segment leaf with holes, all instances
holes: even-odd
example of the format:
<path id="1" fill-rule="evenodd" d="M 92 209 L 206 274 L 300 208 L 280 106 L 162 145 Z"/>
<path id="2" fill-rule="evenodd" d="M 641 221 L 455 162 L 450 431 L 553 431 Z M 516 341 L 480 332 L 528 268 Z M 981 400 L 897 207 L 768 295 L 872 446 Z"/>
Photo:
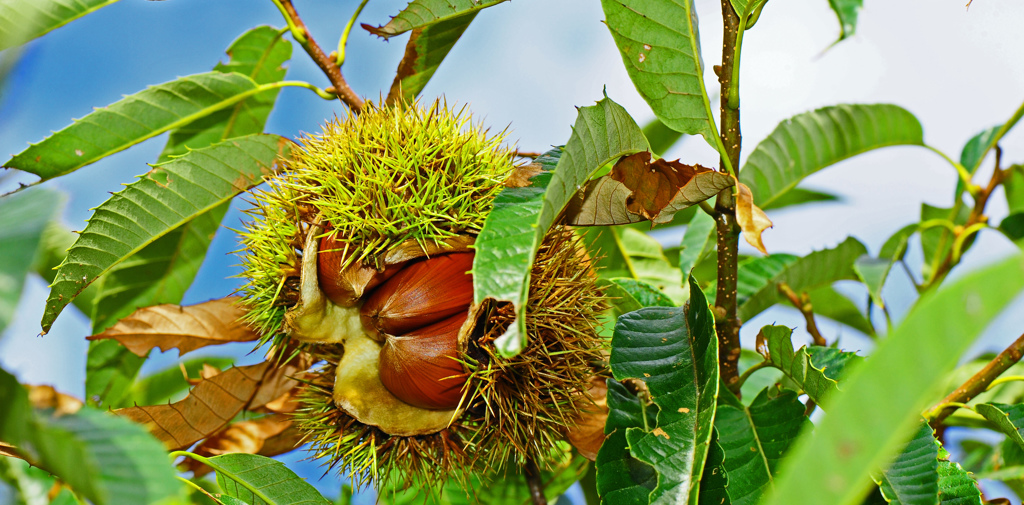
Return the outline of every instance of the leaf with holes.
<path id="1" fill-rule="evenodd" d="M 414 29 L 426 27 L 433 24 L 451 20 L 498 4 L 506 0 L 412 0 L 399 14 L 395 16 L 385 25 L 374 27 L 368 24 L 360 25 L 369 32 L 386 39 Z"/>
<path id="2" fill-rule="evenodd" d="M 784 121 L 751 152 L 740 173 L 739 181 L 751 187 L 754 202 L 763 208 L 767 208 L 806 177 L 841 160 L 878 148 L 896 145 L 923 145 L 923 134 L 921 125 L 911 113 L 895 105 L 873 104 L 869 105 L 842 105 L 827 107 L 798 115 Z"/>
<path id="3" fill-rule="evenodd" d="M 238 304 L 239 297 L 232 296 L 189 306 L 167 304 L 148 307 L 138 310 L 130 316 L 120 321 L 105 332 L 88 337 L 89 340 L 115 339 L 139 357 L 144 356 L 152 349 L 158 347 L 162 352 L 177 347 L 180 356 L 202 347 L 233 342 L 246 342 L 256 340 L 260 337 L 250 326 L 240 320 L 246 311 Z"/>
<path id="4" fill-rule="evenodd" d="M 733 505 L 754 505 L 771 486 L 776 476 L 776 468 L 785 453 L 809 423 L 804 415 L 805 407 L 799 400 L 796 391 L 780 389 L 776 386 L 770 386 L 759 393 L 749 406 L 745 406 L 728 390 L 721 392 L 715 422 L 715 426 L 720 436 L 719 441 L 725 453 L 724 467 L 729 477 L 729 496 Z"/>
<path id="5" fill-rule="evenodd" d="M 563 149 L 553 151 L 536 160 L 545 172 L 532 178 L 533 186 L 522 188 L 506 188 L 496 197 L 493 210 L 488 216 L 475 244 L 477 252 L 474 259 L 474 303 L 479 304 L 488 299 L 513 302 L 518 320 L 494 344 L 502 355 L 514 356 L 523 348 L 525 335 L 525 303 L 529 282 L 530 269 L 542 238 L 574 194 L 595 172 L 609 162 L 637 152 L 648 150 L 648 144 L 639 128 L 626 111 L 610 99 L 605 98 L 593 106 L 579 108 L 578 116 L 571 137 Z"/>
<path id="6" fill-rule="evenodd" d="M 108 5 L 114 4 L 118 0 L 8 0 L 0 4 L 0 50 L 16 46 L 45 34 L 68 23 Z"/>
<path id="7" fill-rule="evenodd" d="M 198 119 L 235 104 L 262 91 L 273 89 L 273 85 L 258 86 L 250 77 L 235 73 L 210 72 L 180 78 L 174 81 L 151 87 L 95 111 L 13 157 L 2 165 L 36 174 L 45 180 L 61 176 L 160 134 L 189 124 Z"/>
<path id="8" fill-rule="evenodd" d="M 616 380 L 642 381 L 658 410 L 654 427 L 648 424 L 625 428 L 626 440 L 632 457 L 652 466 L 658 475 L 657 485 L 651 494 L 651 503 L 696 502 L 705 461 L 709 448 L 719 383 L 717 359 L 717 338 L 715 334 L 713 317 L 703 296 L 692 277 L 690 281 L 691 299 L 685 308 L 649 307 L 619 317 L 615 328 L 609 365 Z"/>
<path id="9" fill-rule="evenodd" d="M 872 355 L 843 380 L 843 392 L 832 399 L 828 413 L 809 436 L 802 438 L 783 463 L 776 489 L 764 505 L 778 505 L 794 503 L 826 503 L 838 505 L 851 505 L 860 501 L 872 485 L 869 473 L 885 463 L 912 435 L 921 412 L 932 398 L 936 381 L 954 368 L 957 362 L 991 320 L 1024 288 L 1024 256 L 1016 256 L 971 273 L 938 291 L 923 297 L 894 331 L 878 344 Z M 928 353 L 921 353 L 921 335 L 929 335 Z"/>
<path id="10" fill-rule="evenodd" d="M 392 104 L 401 101 L 411 103 L 420 94 L 444 59 L 477 15 L 478 11 L 472 11 L 465 14 L 413 30 L 387 96 L 387 103 Z"/>
<path id="11" fill-rule="evenodd" d="M 201 460 L 217 472 L 217 482 L 227 496 L 238 498 L 251 505 L 296 505 L 317 504 L 330 505 L 329 501 L 322 497 L 315 488 L 286 467 L 283 463 L 266 457 L 252 454 L 227 454 Z"/>
<path id="12" fill-rule="evenodd" d="M 618 48 L 627 72 L 638 91 L 661 121 L 670 128 L 691 135 L 700 134 L 715 150 L 723 151 L 715 123 L 715 119 L 704 83 L 704 69 L 699 41 L 697 13 L 692 0 L 601 0 L 607 25 Z"/>
<path id="13" fill-rule="evenodd" d="M 289 142 L 275 135 L 251 135 L 236 138 L 205 148 L 195 150 L 166 163 L 158 165 L 98 207 L 60 268 L 48 298 L 42 322 L 44 333 L 48 330 L 57 316 L 72 299 L 94 280 L 128 257 L 195 216 L 227 201 L 239 193 L 261 182 L 262 176 L 272 173 L 278 156 L 287 155 Z"/>

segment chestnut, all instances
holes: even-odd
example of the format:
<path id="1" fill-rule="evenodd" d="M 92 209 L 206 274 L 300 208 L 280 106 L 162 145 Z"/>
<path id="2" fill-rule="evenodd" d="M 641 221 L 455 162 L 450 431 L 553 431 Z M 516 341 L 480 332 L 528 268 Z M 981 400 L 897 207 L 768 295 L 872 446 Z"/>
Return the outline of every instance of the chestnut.
<path id="1" fill-rule="evenodd" d="M 396 397 L 413 406 L 434 410 L 448 410 L 456 408 L 461 400 L 463 387 L 467 379 L 467 375 L 458 359 L 459 354 L 457 344 L 459 330 L 469 315 L 464 311 L 446 319 L 401 336 L 388 335 L 380 356 L 379 376 L 385 387 Z"/>

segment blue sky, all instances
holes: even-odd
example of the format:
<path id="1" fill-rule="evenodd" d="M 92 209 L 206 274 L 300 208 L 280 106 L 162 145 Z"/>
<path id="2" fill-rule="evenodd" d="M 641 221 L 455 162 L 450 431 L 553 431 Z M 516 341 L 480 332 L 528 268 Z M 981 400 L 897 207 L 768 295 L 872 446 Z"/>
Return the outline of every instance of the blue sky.
<path id="1" fill-rule="evenodd" d="M 896 103 L 914 112 L 924 125 L 926 141 L 958 159 L 961 145 L 978 131 L 1004 121 L 1024 98 L 1024 46 L 1016 23 L 1024 17 L 1024 4 L 1014 0 L 976 0 L 968 11 L 961 0 L 928 2 L 866 0 L 857 35 L 827 51 L 839 28 L 826 0 L 769 2 L 757 26 L 745 35 L 741 89 L 745 155 L 783 119 L 814 108 L 839 103 Z M 270 0 L 182 0 L 164 1 L 122 0 L 29 44 L 0 101 L 0 155 L 14 154 L 91 110 L 151 85 L 207 70 L 224 58 L 224 49 L 245 30 L 258 24 L 284 25 Z M 642 124 L 654 116 L 631 85 L 605 26 L 599 0 L 516 0 L 482 11 L 423 93 L 428 98 L 444 95 L 449 102 L 467 103 L 476 116 L 497 130 L 510 126 L 511 137 L 523 150 L 536 151 L 567 141 L 577 106 L 593 104 L 604 88 Z M 852 233 L 875 253 L 891 232 L 917 219 L 920 203 L 950 206 L 955 178 L 939 157 L 920 148 L 890 148 L 849 160 L 808 179 L 806 186 L 842 194 L 843 202 L 773 213 L 776 228 L 764 234 L 768 251 L 802 254 L 836 244 Z M 60 389 L 81 397 L 88 324 L 74 309 L 67 311 L 46 338 L 36 337 L 46 287 L 37 278 L 29 283 L 17 317 L 0 342 L 0 363 L 27 382 L 56 384 Z M 62 219 L 71 229 L 81 229 L 91 209 L 149 167 L 166 141 L 163 135 L 45 185 L 68 195 Z M 371 99 L 386 91 L 405 45 L 405 35 L 386 43 L 358 28 L 353 32 L 344 73 L 356 92 Z M 316 130 L 326 118 L 345 113 L 339 102 L 326 102 L 307 90 L 284 89 L 266 130 L 291 137 Z M 197 302 L 229 294 L 237 284 L 233 233 L 221 230 L 185 302 Z M 296 0 L 297 7 L 320 44 L 330 51 L 358 1 Z M 720 5 L 712 0 L 697 0 L 704 60 L 709 67 L 720 58 Z M 988 332 L 975 351 L 1001 348 L 1024 329 L 1024 305 L 1018 301 Z M 1010 253 L 1016 248 L 994 233 L 985 232 L 967 258 L 964 270 Z M 699 139 L 690 137 L 665 156 L 715 166 L 717 156 Z M 326 86 L 327 81 L 297 44 L 287 77 Z M 799 313 L 777 308 L 748 323 L 742 337 L 750 341 L 759 326 L 772 322 L 803 327 Z M 359 21 L 380 25 L 404 6 L 403 0 L 371 1 Z M 898 275 L 886 291 L 897 315 L 909 306 L 911 285 Z M 1003 142 L 1007 160 L 1024 161 L 1024 136 L 1020 128 Z M 871 344 L 851 330 L 825 325 L 826 333 L 842 332 L 848 347 L 865 349 Z M 653 232 L 666 246 L 678 241 L 678 232 Z M 1007 212 L 998 199 L 990 208 L 995 222 Z M 238 204 L 224 224 L 239 226 Z M 177 359 L 173 352 L 157 361 L 164 364 Z M 856 287 L 844 286 L 847 293 L 861 293 Z M 984 169 L 977 180 L 988 180 Z"/>

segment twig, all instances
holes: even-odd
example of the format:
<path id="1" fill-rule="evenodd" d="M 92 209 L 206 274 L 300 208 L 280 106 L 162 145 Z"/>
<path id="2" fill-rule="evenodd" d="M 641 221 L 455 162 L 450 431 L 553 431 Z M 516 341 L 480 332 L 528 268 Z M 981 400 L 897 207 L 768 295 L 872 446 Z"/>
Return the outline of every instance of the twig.
<path id="1" fill-rule="evenodd" d="M 517 150 L 514 154 L 515 157 L 532 158 L 536 158 L 540 157 L 544 154 L 540 152 L 521 151 Z"/>
<path id="2" fill-rule="evenodd" d="M 332 87 L 328 91 L 334 93 L 355 113 L 360 113 L 365 103 L 349 86 L 343 76 L 340 68 L 334 60 L 326 55 L 319 45 L 315 41 L 298 14 L 291 0 L 274 0 L 285 16 L 293 35 L 332 83 Z"/>
<path id="3" fill-rule="evenodd" d="M 6 193 L 0 194 L 0 198 L 6 197 L 22 191 L 29 188 L 33 187 L 45 181 L 41 179 L 30 183 L 19 183 L 19 187 Z"/>
<path id="4" fill-rule="evenodd" d="M 826 346 L 827 342 L 818 329 L 815 318 L 813 313 L 813 309 L 809 295 L 805 292 L 798 296 L 787 283 L 779 283 L 777 287 L 778 291 L 785 296 L 801 313 L 804 317 L 806 322 L 806 329 L 811 336 L 815 345 L 822 346 Z"/>
<path id="5" fill-rule="evenodd" d="M 544 494 L 543 485 L 539 469 L 533 458 L 528 457 L 524 464 L 524 471 L 531 498 L 533 505 L 546 505 L 547 501 Z"/>
<path id="6" fill-rule="evenodd" d="M 978 372 L 925 413 L 925 417 L 930 419 L 929 423 L 933 428 L 937 427 L 962 404 L 966 404 L 976 396 L 987 389 L 999 376 L 1024 357 L 1024 333 Z"/>

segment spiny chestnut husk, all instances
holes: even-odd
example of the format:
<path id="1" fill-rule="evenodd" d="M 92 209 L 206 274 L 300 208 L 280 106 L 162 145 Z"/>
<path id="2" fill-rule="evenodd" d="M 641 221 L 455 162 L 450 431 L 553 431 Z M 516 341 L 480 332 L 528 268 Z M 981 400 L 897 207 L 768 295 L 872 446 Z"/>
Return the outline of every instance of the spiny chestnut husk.
<path id="1" fill-rule="evenodd" d="M 296 420 L 316 454 L 359 482 L 436 484 L 448 478 L 496 470 L 531 459 L 543 467 L 555 460 L 553 453 L 584 412 L 593 411 L 590 383 L 603 378 L 605 342 L 597 336 L 597 316 L 606 306 L 580 241 L 571 230 L 556 227 L 544 238 L 531 271 L 531 286 L 526 309 L 527 347 L 513 359 L 500 356 L 492 344 L 515 320 L 511 305 L 489 301 L 473 304 L 473 244 L 496 195 L 515 170 L 512 153 L 499 136 L 489 136 L 465 116 L 436 101 L 432 106 L 368 104 L 360 116 L 327 123 L 322 134 L 305 138 L 281 174 L 268 180 L 268 189 L 253 192 L 254 207 L 243 235 L 247 320 L 262 332 L 265 341 L 297 343 L 321 365 L 307 374 Z"/>

